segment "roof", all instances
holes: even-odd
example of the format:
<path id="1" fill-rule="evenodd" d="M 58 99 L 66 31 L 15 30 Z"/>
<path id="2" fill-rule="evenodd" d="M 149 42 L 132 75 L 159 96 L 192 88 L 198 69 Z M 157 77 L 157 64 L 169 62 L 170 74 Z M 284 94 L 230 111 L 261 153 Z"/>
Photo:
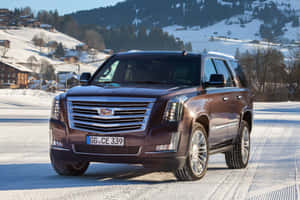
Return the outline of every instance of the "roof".
<path id="1" fill-rule="evenodd" d="M 52 28 L 52 25 L 46 24 L 41 24 L 40 27 L 43 28 Z"/>
<path id="2" fill-rule="evenodd" d="M 202 54 L 197 53 L 182 51 L 145 51 L 135 50 L 131 50 L 131 51 L 119 53 L 115 54 L 118 56 L 134 56 L 143 55 L 156 56 L 154 55 L 160 56 L 158 55 L 165 56 L 183 56 L 181 55 L 188 56 L 199 56 Z"/>
<path id="3" fill-rule="evenodd" d="M 33 71 L 22 65 L 14 63 L 10 63 L 2 60 L 1 62 L 0 60 L 0 63 L 4 63 L 4 64 L 13 68 L 19 71 L 23 72 L 32 73 Z"/>
<path id="4" fill-rule="evenodd" d="M 223 58 L 231 60 L 236 60 L 234 56 L 227 54 L 226 54 L 219 52 L 213 52 L 213 51 L 206 53 L 197 53 L 182 51 L 145 51 L 135 50 L 131 50 L 131 51 L 119 53 L 116 54 L 116 56 L 138 56 L 143 55 L 154 56 L 158 55 L 159 56 L 182 56 L 195 57 L 203 55 L 204 56 L 211 56 Z"/>
<path id="5" fill-rule="evenodd" d="M 56 73 L 67 72 L 71 72 L 69 73 L 73 72 L 77 73 L 79 69 L 79 66 L 76 64 L 63 64 L 59 65 L 56 65 L 55 71 Z"/>

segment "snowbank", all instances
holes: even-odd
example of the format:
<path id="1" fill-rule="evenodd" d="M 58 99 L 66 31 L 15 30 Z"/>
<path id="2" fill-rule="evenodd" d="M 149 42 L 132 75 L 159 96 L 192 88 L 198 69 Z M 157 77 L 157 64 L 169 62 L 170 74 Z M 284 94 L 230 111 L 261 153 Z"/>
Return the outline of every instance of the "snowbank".
<path id="1" fill-rule="evenodd" d="M 60 93 L 51 93 L 40 90 L 22 89 L 15 90 L 11 89 L 0 89 L 0 100 L 3 102 L 11 103 L 22 106 L 22 105 L 35 106 L 46 107 L 50 107 L 52 103 L 53 98 Z"/>

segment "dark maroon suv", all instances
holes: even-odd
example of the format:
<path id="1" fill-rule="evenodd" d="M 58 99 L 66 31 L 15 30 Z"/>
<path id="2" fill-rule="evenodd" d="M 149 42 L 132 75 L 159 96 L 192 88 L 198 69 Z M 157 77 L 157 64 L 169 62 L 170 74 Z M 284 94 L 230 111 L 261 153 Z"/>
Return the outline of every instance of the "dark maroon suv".
<path id="1" fill-rule="evenodd" d="M 248 163 L 250 150 L 250 134 L 252 127 L 252 115 L 253 104 L 242 69 L 233 57 L 218 53 L 198 54 L 183 52 L 129 52 L 112 55 L 92 76 L 85 72 L 81 77 L 81 86 L 73 88 L 67 92 L 56 97 L 54 101 L 50 123 L 50 153 L 52 165 L 59 175 L 82 175 L 87 169 L 90 162 L 127 163 L 143 164 L 144 166 L 159 170 L 172 170 L 179 180 L 193 180 L 202 178 L 206 173 L 209 155 L 216 153 L 224 153 L 228 167 L 233 169 L 246 167 Z"/>

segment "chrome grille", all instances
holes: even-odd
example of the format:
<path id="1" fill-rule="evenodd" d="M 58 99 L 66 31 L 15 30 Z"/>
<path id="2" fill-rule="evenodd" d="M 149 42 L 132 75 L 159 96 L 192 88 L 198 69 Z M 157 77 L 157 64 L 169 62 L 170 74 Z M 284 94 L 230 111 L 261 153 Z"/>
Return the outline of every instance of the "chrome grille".
<path id="1" fill-rule="evenodd" d="M 137 132 L 145 130 L 155 99 L 146 98 L 104 97 L 70 97 L 67 99 L 68 113 L 69 123 L 71 129 L 75 129 L 90 132 L 106 134 L 112 133 Z M 103 114 L 102 110 L 108 112 Z"/>

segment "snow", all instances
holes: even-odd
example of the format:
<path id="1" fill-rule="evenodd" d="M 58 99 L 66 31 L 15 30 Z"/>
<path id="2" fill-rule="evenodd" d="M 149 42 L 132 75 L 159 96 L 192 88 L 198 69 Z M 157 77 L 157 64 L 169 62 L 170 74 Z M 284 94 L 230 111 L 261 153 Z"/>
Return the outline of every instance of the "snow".
<path id="1" fill-rule="evenodd" d="M 28 58 L 31 56 L 35 56 L 39 60 L 43 59 L 49 62 L 55 66 L 53 67 L 59 66 L 66 63 L 59 60 L 47 57 L 48 50 L 47 48 L 43 48 L 41 53 L 39 47 L 34 46 L 31 41 L 33 37 L 37 35 L 42 37 L 49 41 L 56 41 L 60 44 L 60 41 L 67 50 L 66 55 L 73 55 L 77 56 L 76 46 L 83 43 L 65 34 L 58 32 L 59 31 L 52 32 L 39 28 L 19 28 L 15 29 L 6 29 L 0 30 L 0 40 L 10 40 L 10 47 L 6 56 L 9 58 L 2 60 L 12 63 L 26 63 Z M 81 72 L 89 72 L 93 73 L 97 68 L 93 65 L 88 63 L 101 60 L 104 61 L 109 55 L 102 53 L 98 52 L 92 59 L 87 52 L 81 52 L 80 56 L 81 66 Z M 74 64 L 74 68 L 76 68 L 78 64 Z"/>
<path id="2" fill-rule="evenodd" d="M 0 172 L 1 176 L 0 183 L 0 197 L 5 200 L 28 199 L 68 199 L 76 200 L 87 199 L 91 200 L 112 199 L 197 199 L 208 199 L 243 200 L 270 199 L 274 200 L 289 199 L 296 199 L 300 195 L 298 189 L 299 185 L 300 153 L 300 102 L 260 103 L 255 103 L 255 115 L 254 128 L 252 132 L 251 157 L 249 165 L 246 169 L 235 170 L 227 169 L 223 154 L 210 156 L 209 168 L 207 174 L 202 180 L 193 182 L 177 182 L 172 173 L 151 172 L 138 165 L 112 164 L 92 164 L 85 175 L 81 177 L 59 177 L 50 166 L 48 144 L 48 122 L 51 101 L 54 94 L 31 90 L 0 90 L 0 125 L 1 129 L 0 140 Z"/>
<path id="3" fill-rule="evenodd" d="M 201 52 L 205 49 L 208 51 L 214 51 L 221 52 L 232 55 L 235 55 L 236 49 L 239 48 L 240 52 L 253 51 L 259 48 L 268 48 L 271 46 L 280 49 L 287 57 L 289 53 L 288 48 L 289 47 L 285 45 L 260 42 L 258 45 L 250 42 L 255 40 L 260 41 L 263 39 L 259 36 L 259 30 L 260 26 L 263 22 L 259 20 L 255 19 L 248 23 L 243 27 L 237 23 L 239 17 L 237 16 L 228 20 L 224 20 L 220 22 L 210 26 L 202 28 L 198 26 L 185 28 L 181 26 L 175 25 L 169 26 L 164 28 L 164 32 L 165 31 L 173 35 L 177 38 L 181 39 L 185 42 L 191 42 L 195 52 Z M 300 27 L 292 27 L 291 23 L 287 23 L 285 28 L 287 29 L 283 37 L 292 40 L 297 40 L 299 37 Z M 215 37 L 213 41 L 211 41 L 211 37 Z M 231 24 L 227 22 L 233 22 Z"/>
<path id="4" fill-rule="evenodd" d="M 0 102 L 5 102 L 11 104 L 17 105 L 38 106 L 50 107 L 52 103 L 53 98 L 60 93 L 51 93 L 40 90 L 22 89 L 15 89 L 17 90 L 9 89 L 0 89 Z M 1 116 L 2 112 L 0 112 Z"/>
<path id="5" fill-rule="evenodd" d="M 11 67 L 17 69 L 19 71 L 23 72 L 27 72 L 31 73 L 33 71 L 29 69 L 28 68 L 16 63 L 11 63 L 7 60 L 3 58 L 1 60 L 2 64 L 3 63 L 10 66 Z"/>
<path id="6" fill-rule="evenodd" d="M 76 45 L 81 43 L 79 41 L 62 33 L 58 32 L 53 32 L 47 31 L 43 29 L 37 28 L 22 28 L 18 29 L 10 29 L 0 30 L 0 38 L 6 40 L 11 40 L 11 47 L 7 53 L 7 57 L 11 57 L 17 62 L 23 62 L 27 60 L 29 56 L 33 55 L 39 59 L 47 59 L 50 63 L 54 61 L 41 54 L 39 48 L 35 47 L 31 41 L 35 35 L 44 35 L 48 41 L 54 40 L 58 42 L 62 42 L 65 47 L 70 48 L 75 48 Z"/>

